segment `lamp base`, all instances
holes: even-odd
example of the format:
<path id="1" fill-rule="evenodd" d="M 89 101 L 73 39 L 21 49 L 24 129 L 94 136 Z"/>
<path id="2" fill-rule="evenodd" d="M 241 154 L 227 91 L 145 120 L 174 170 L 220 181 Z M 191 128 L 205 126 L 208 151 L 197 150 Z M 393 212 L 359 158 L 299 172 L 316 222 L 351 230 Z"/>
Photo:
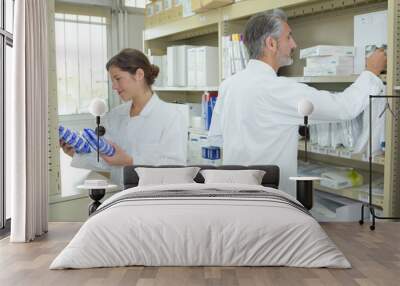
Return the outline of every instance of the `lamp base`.
<path id="1" fill-rule="evenodd" d="M 311 180 L 297 180 L 296 183 L 296 196 L 297 200 L 303 204 L 303 206 L 309 210 L 313 207 L 313 181 Z"/>
<path id="2" fill-rule="evenodd" d="M 101 204 L 100 200 L 104 197 L 106 190 L 104 189 L 90 189 L 89 192 L 89 197 L 94 201 L 89 205 L 88 209 L 89 215 L 96 211 L 96 210 Z"/>

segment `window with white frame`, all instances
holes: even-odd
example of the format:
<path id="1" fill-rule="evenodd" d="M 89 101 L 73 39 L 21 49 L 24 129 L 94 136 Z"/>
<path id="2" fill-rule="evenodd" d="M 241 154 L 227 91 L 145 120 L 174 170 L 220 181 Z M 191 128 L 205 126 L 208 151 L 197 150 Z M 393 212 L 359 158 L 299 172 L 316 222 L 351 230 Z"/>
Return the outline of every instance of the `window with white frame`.
<path id="1" fill-rule="evenodd" d="M 125 0 L 125 6 L 130 7 L 141 8 L 145 8 L 146 2 L 146 0 Z"/>
<path id="2" fill-rule="evenodd" d="M 108 102 L 108 76 L 105 67 L 108 58 L 107 51 L 107 18 L 99 16 L 85 15 L 70 13 L 62 13 L 56 12 L 55 17 L 56 53 L 57 77 L 58 107 L 58 115 L 70 115 L 86 113 L 91 100 L 96 97 L 101 98 Z"/>
<path id="3" fill-rule="evenodd" d="M 6 147 L 6 138 L 5 134 L 10 123 L 5 121 L 9 120 L 6 110 L 7 107 L 12 98 L 12 84 L 11 86 L 14 65 L 12 53 L 13 45 L 14 20 L 15 8 L 15 0 L 0 0 L 0 237 L 1 237 L 10 232 L 11 206 L 11 189 L 6 187 L 9 183 L 6 176 L 5 176 L 9 162 L 6 161 L 6 156 L 7 152 Z"/>

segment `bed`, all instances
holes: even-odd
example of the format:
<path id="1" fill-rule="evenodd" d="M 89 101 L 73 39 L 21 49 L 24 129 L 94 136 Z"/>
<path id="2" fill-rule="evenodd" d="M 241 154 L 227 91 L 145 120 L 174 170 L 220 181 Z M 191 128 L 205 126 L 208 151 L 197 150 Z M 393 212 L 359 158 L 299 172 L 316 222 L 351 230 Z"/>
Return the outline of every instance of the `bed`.
<path id="1" fill-rule="evenodd" d="M 291 196 L 279 190 L 279 168 L 275 166 L 222 166 L 217 169 L 230 170 L 260 170 L 265 171 L 260 185 L 254 185 L 231 183 L 204 183 L 204 177 L 198 172 L 193 183 L 140 186 L 136 166 L 131 166 L 124 169 L 124 182 L 125 190 L 108 198 L 84 224 L 72 240 L 50 265 L 50 269 L 109 267 L 136 265 L 153 266 L 272 266 L 350 268 L 350 264 L 342 253 L 330 239 L 318 223 L 304 207 Z M 214 166 L 197 166 L 203 170 L 213 170 Z M 173 166 L 163 166 L 169 169 Z"/>

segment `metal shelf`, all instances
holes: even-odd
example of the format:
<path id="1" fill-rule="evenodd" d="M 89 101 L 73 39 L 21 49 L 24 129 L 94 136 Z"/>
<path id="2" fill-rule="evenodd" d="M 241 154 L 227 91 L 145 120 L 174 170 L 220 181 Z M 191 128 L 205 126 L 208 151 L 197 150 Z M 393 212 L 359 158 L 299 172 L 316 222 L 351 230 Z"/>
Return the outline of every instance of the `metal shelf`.
<path id="1" fill-rule="evenodd" d="M 263 0 L 248 0 L 242 1 L 218 9 L 214 9 L 209 11 L 180 19 L 169 23 L 165 23 L 147 28 L 144 32 L 144 41 L 152 40 L 168 36 L 186 33 L 181 39 L 193 37 L 192 33 L 199 29 L 216 24 L 215 27 L 220 22 L 243 17 L 250 16 L 260 11 L 278 8 L 283 8 L 307 4 L 315 2 L 317 0 L 271 0 L 267 1 Z"/>
<path id="2" fill-rule="evenodd" d="M 189 91 L 198 91 L 202 92 L 209 91 L 218 91 L 218 87 L 217 86 L 215 87 L 159 87 L 153 86 L 153 90 L 156 91 L 182 91 L 180 92 Z"/>
<path id="3" fill-rule="evenodd" d="M 217 41 L 220 48 L 219 66 L 222 67 L 222 36 L 242 31 L 244 22 L 253 15 L 259 12 L 276 8 L 282 8 L 292 20 L 301 23 L 311 20 L 317 23 L 318 17 L 341 15 L 348 12 L 351 14 L 355 11 L 362 13 L 384 9 L 388 9 L 388 74 L 380 77 L 387 85 L 388 93 L 399 94 L 400 88 L 400 66 L 396 64 L 396 59 L 395 55 L 400 53 L 399 27 L 400 15 L 400 1 L 388 0 L 263 0 L 245 0 L 217 9 L 157 26 L 147 28 L 144 32 L 145 47 L 162 49 L 174 42 L 194 44 L 208 44 L 209 38 Z M 386 160 L 381 156 L 375 156 L 373 167 L 378 172 L 384 172 L 385 199 L 384 208 L 385 215 L 395 215 L 400 214 L 399 190 L 395 188 L 400 182 L 400 178 L 397 161 L 400 150 L 398 141 L 400 129 L 397 121 L 387 123 L 387 136 Z M 350 164 L 364 169 L 368 167 L 368 162 L 360 156 L 352 156 L 342 150 L 338 155 L 338 150 L 327 150 L 325 154 L 318 153 L 311 153 L 316 158 L 331 162 Z M 294 80 L 308 84 L 314 84 L 323 83 L 332 84 L 339 83 L 350 84 L 357 79 L 357 75 L 349 76 L 315 77 L 292 76 Z M 175 97 L 181 95 L 180 91 L 203 91 L 205 88 L 171 88 L 154 88 L 160 91 L 176 91 Z M 342 36 L 339 42 L 332 40 L 338 44 L 351 44 L 352 33 L 337 33 Z M 301 65 L 289 71 L 294 75 L 301 75 Z M 314 32 L 313 38 L 307 40 L 312 44 L 322 35 Z M 332 23 L 328 21 L 326 25 L 317 29 L 317 33 Z M 331 42 L 331 39 L 324 36 L 325 42 Z M 395 110 L 399 109 L 399 105 L 394 105 Z"/>
<path id="4" fill-rule="evenodd" d="M 152 40 L 173 35 L 177 39 L 183 39 L 215 32 L 219 31 L 218 30 L 218 23 L 220 20 L 220 13 L 219 9 L 215 9 L 201 14 L 198 14 L 184 18 L 179 20 L 148 28 L 144 30 L 143 35 L 144 41 Z"/>
<path id="5" fill-rule="evenodd" d="M 359 201 L 364 201 L 368 198 L 368 193 L 359 190 L 359 187 L 340 189 L 334 189 L 323 186 L 321 186 L 319 182 L 315 182 L 314 185 L 314 189 L 318 191 L 325 192 L 356 200 Z M 382 196 L 376 195 L 372 195 L 372 204 L 378 207 L 383 208 L 383 193 Z"/>
<path id="6" fill-rule="evenodd" d="M 249 0 L 245 1 L 241 1 L 228 6 L 222 8 L 222 20 L 225 21 L 249 17 L 261 11 L 272 10 L 270 9 L 280 8 L 282 9 L 297 6 L 303 5 L 311 3 L 316 2 L 316 0 L 267 0 L 269 1 L 261 0 Z"/>
<path id="7" fill-rule="evenodd" d="M 181 34 L 179 37 L 183 39 L 197 36 L 192 34 L 195 30 L 202 29 L 208 26 L 214 26 L 212 31 L 215 32 L 218 30 L 218 23 L 228 21 L 250 17 L 258 12 L 278 8 L 284 9 L 287 13 L 289 17 L 297 17 L 302 16 L 350 7 L 357 5 L 368 4 L 372 2 L 385 2 L 385 0 L 327 0 L 323 1 L 311 0 L 247 0 L 234 3 L 230 5 L 191 16 L 174 21 L 147 28 L 144 32 L 144 40 L 152 40 L 168 36 Z"/>
<path id="8" fill-rule="evenodd" d="M 343 76 L 309 76 L 303 77 L 305 76 L 299 77 L 290 77 L 298 82 L 305 83 L 351 83 L 355 81 L 359 76 L 360 75 L 353 74 L 355 75 Z M 379 77 L 382 81 L 386 82 L 386 75 L 380 75 Z"/>
<path id="9" fill-rule="evenodd" d="M 339 148 L 335 149 L 331 148 L 321 147 L 317 145 L 310 145 L 308 149 L 308 153 L 318 154 L 318 155 L 334 157 L 339 159 L 350 160 L 361 162 L 368 164 L 368 158 L 364 156 L 361 154 L 352 154 L 350 151 L 343 148 Z M 383 155 L 377 155 L 373 157 L 373 163 L 382 166 L 384 166 L 385 156 Z M 304 141 L 299 141 L 298 149 L 301 153 L 305 151 Z"/>
<path id="10" fill-rule="evenodd" d="M 261 0 L 248 0 L 235 3 L 231 5 L 222 8 L 222 13 L 223 21 L 233 20 L 237 19 L 248 18 L 257 13 L 263 11 L 278 8 L 285 10 L 289 18 L 304 16 L 319 13 L 341 9 L 354 7 L 356 5 L 360 6 L 364 4 L 368 4 L 381 2 L 385 2 L 388 0 L 326 0 L 322 1 L 314 0 L 267 0 L 269 1 Z"/>

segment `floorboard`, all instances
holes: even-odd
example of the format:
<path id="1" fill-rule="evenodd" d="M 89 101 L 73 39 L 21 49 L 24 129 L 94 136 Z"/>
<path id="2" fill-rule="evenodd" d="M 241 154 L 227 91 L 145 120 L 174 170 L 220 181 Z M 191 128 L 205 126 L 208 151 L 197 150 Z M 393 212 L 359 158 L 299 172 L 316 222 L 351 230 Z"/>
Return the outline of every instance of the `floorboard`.
<path id="1" fill-rule="evenodd" d="M 49 223 L 49 233 L 31 243 L 10 243 L 8 238 L 0 239 L 0 285 L 4 286 L 31 285 L 64 285 L 68 286 L 81 285 L 125 285 L 148 286 L 179 286 L 183 285 L 204 286 L 214 286 L 218 285 L 235 286 L 297 285 L 311 286 L 324 285 L 369 286 L 373 285 L 382 286 L 400 285 L 398 276 L 400 272 L 400 223 L 388 222 L 378 223 L 376 231 L 370 231 L 368 224 L 361 226 L 356 223 L 325 223 L 321 224 L 330 237 L 343 252 L 352 264 L 353 269 L 315 269 L 280 267 L 131 267 L 109 268 L 77 270 L 48 270 L 49 265 L 59 252 L 65 247 L 81 226 L 81 223 Z"/>

